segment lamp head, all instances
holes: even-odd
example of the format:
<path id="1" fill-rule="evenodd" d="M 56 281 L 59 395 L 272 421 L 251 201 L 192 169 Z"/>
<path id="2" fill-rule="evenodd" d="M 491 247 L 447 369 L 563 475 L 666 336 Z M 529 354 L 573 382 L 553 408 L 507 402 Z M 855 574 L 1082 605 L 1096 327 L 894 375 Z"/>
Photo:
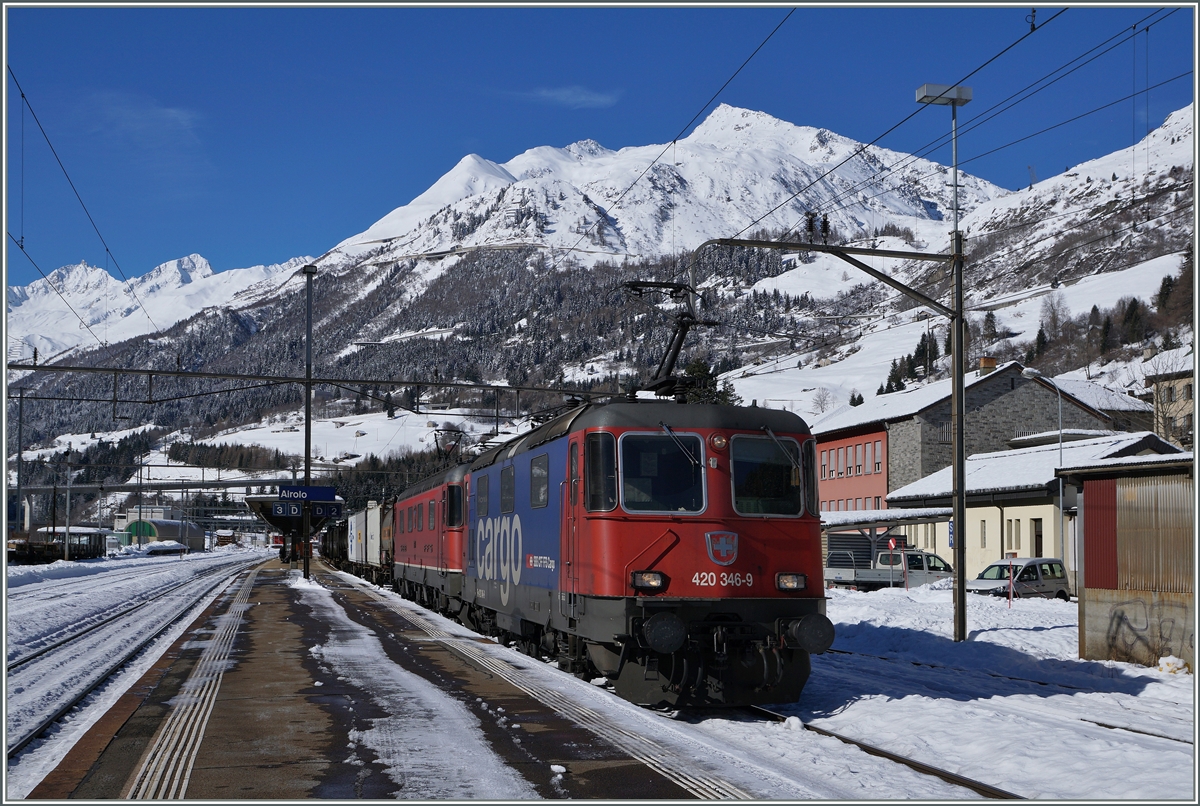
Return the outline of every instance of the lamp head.
<path id="1" fill-rule="evenodd" d="M 1034 367 L 1026 367 L 1021 372 L 1022 376 L 1029 379 L 1038 378 L 1042 377 L 1042 373 Z"/>

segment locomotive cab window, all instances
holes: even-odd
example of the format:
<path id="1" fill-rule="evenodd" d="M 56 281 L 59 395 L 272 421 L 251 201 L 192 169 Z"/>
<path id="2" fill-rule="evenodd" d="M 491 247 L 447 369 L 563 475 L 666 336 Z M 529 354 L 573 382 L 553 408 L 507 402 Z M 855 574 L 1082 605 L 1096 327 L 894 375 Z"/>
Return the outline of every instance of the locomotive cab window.
<path id="1" fill-rule="evenodd" d="M 461 527 L 463 524 L 463 515 L 462 511 L 463 503 L 463 489 L 461 485 L 449 485 L 447 495 L 447 503 L 444 509 L 444 515 L 447 527 Z"/>
<path id="2" fill-rule="evenodd" d="M 616 507 L 617 490 L 616 473 L 616 454 L 615 441 L 612 433 L 588 433 L 585 444 L 586 488 L 585 506 L 588 511 L 613 511 Z"/>
<path id="3" fill-rule="evenodd" d="M 731 469 L 735 509 L 741 515 L 800 515 L 804 507 L 804 475 L 801 471 L 801 454 L 799 445 L 793 439 L 737 435 L 731 440 Z"/>
<path id="4" fill-rule="evenodd" d="M 702 445 L 699 436 L 672 432 L 659 434 L 626 434 L 621 439 L 621 460 L 622 502 L 626 510 L 637 512 L 701 512 L 705 506 Z"/>
<path id="5" fill-rule="evenodd" d="M 500 470 L 500 504 L 502 513 L 510 513 L 514 511 L 515 505 L 515 467 L 511 465 Z"/>
<path id="6" fill-rule="evenodd" d="M 549 492 L 549 454 L 542 454 L 532 458 L 530 462 L 530 506 L 535 509 L 548 506 Z"/>

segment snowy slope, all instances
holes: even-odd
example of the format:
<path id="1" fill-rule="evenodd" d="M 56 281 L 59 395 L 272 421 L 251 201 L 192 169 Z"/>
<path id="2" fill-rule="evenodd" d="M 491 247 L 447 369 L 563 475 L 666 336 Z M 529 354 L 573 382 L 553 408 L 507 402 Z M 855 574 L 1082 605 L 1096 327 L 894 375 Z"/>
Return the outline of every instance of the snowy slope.
<path id="1" fill-rule="evenodd" d="M 500 164 L 471 154 L 409 204 L 392 211 L 363 232 L 342 242 L 323 259 L 327 265 L 345 265 L 369 254 L 373 262 L 484 244 L 533 243 L 555 248 L 579 247 L 584 261 L 623 255 L 649 257 L 691 248 L 712 237 L 727 237 L 746 227 L 791 228 L 804 220 L 805 210 L 830 211 L 830 223 L 848 237 L 859 237 L 888 222 L 911 227 L 941 220 L 950 203 L 944 166 L 873 146 L 867 146 L 823 129 L 794 125 L 762 113 L 721 104 L 687 137 L 670 146 L 646 145 L 613 151 L 587 139 L 562 148 L 539 146 Z M 966 174 L 960 174 L 960 206 L 964 211 L 1005 195 L 1006 190 Z M 781 209 L 757 222 L 765 212 L 780 205 Z M 875 177 L 882 185 L 859 184 Z"/>
<path id="2" fill-rule="evenodd" d="M 95 348 L 98 340 L 109 344 L 162 330 L 207 307 L 226 305 L 239 293 L 263 281 L 284 278 L 313 259 L 309 257 L 292 258 L 284 263 L 214 272 L 207 260 L 196 254 L 163 263 L 146 274 L 128 281 L 118 281 L 102 268 L 82 263 L 60 268 L 30 285 L 8 287 L 7 330 L 7 353 L 9 361 L 29 359 L 36 347 L 40 362 L 74 347 Z"/>

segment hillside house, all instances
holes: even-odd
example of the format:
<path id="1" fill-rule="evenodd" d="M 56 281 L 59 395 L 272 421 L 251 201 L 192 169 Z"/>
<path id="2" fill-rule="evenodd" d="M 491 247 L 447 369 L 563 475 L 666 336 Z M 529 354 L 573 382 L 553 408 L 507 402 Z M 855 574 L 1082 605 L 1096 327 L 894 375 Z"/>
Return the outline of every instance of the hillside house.
<path id="1" fill-rule="evenodd" d="M 1152 390 L 1153 430 L 1164 438 L 1189 451 L 1193 447 L 1194 425 L 1194 366 L 1191 348 L 1179 348 L 1159 353 L 1146 362 L 1147 373 L 1144 380 L 1145 387 Z"/>
<path id="2" fill-rule="evenodd" d="M 1056 432 L 1039 435 L 1056 439 L 1038 439 L 1042 444 L 1016 449 L 970 455 L 966 462 L 966 575 L 971 579 L 990 563 L 1008 557 L 1058 557 L 1065 561 L 1074 591 L 1078 563 L 1077 527 L 1078 485 L 1064 481 L 1061 500 L 1057 468 L 1154 455 L 1180 455 L 1180 449 L 1149 431 L 1129 433 L 1115 432 L 1101 437 L 1063 442 L 1060 453 Z M 889 507 L 920 508 L 952 506 L 952 468 L 946 468 L 888 494 Z M 932 536 L 916 535 L 909 542 L 920 548 L 949 550 L 949 524 L 936 524 Z"/>
<path id="3" fill-rule="evenodd" d="M 946 379 L 921 387 L 867 398 L 861 406 L 843 406 L 810 425 L 817 440 L 819 496 L 821 511 L 849 511 L 886 508 L 888 494 L 952 464 L 951 430 L 951 379 Z M 986 365 L 966 376 L 966 454 L 1005 450 L 1010 440 L 1058 428 L 1058 394 L 1051 383 L 1042 378 L 1024 379 L 1020 362 L 1010 362 L 992 370 Z M 1064 429 L 1107 432 L 1113 427 L 1113 418 L 1063 388 L 1062 422 Z"/>

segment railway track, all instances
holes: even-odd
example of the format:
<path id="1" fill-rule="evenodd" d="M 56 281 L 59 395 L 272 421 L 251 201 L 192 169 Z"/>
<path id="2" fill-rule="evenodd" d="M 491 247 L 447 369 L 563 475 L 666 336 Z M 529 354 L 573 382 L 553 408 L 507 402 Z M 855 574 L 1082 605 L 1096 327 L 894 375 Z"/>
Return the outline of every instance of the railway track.
<path id="1" fill-rule="evenodd" d="M 1137 708 L 1136 700 L 1120 703 L 1120 711 L 1112 710 L 1106 715 L 1101 709 L 1106 705 L 1095 701 L 1106 697 L 1107 693 L 1058 683 L 1004 675 L 977 669 L 966 669 L 841 650 L 830 650 L 827 654 L 854 660 L 854 667 L 844 666 L 832 658 L 828 660 L 839 666 L 839 674 L 875 676 L 894 686 L 900 676 L 889 667 L 912 666 L 940 676 L 936 689 L 943 695 L 954 692 L 969 694 L 979 688 L 962 685 L 961 676 L 970 675 L 1016 684 L 1038 692 L 1039 696 L 1046 696 L 1048 690 L 1061 690 L 1064 700 L 1076 704 L 1068 709 L 1079 712 L 1072 715 L 1076 720 L 1111 730 L 1118 730 L 1194 746 L 1191 718 L 1163 726 L 1161 715 L 1156 716 L 1157 724 L 1149 724 L 1149 715 Z M 1041 709 L 1009 703 L 1002 706 L 1002 710 L 1019 715 L 1027 721 L 1047 718 Z M 890 668 L 885 671 L 865 665 L 862 659 Z M 913 682 L 927 688 L 929 680 L 924 678 Z M 1014 693 L 1010 688 L 996 691 L 997 695 Z M 1176 734 L 1150 729 L 1165 727 Z"/>
<path id="2" fill-rule="evenodd" d="M 868 754 L 886 759 L 906 766 L 920 773 L 936 777 L 951 784 L 963 787 L 989 799 L 1024 799 L 1023 797 L 991 785 L 894 753 L 859 740 L 848 737 L 829 730 L 806 723 L 802 723 L 804 730 L 837 739 L 844 743 L 858 747 Z M 778 722 L 786 722 L 788 717 L 759 706 L 748 706 L 744 709 L 752 714 Z"/>
<path id="3" fill-rule="evenodd" d="M 10 672 L 43 655 L 52 652 L 73 642 L 92 632 L 122 619 L 135 611 L 145 607 L 200 579 L 226 574 L 228 569 L 219 567 L 204 570 L 195 577 L 177 583 L 146 597 L 141 600 L 81 629 L 77 630 L 36 649 L 9 661 L 6 666 L 6 671 Z"/>
<path id="4" fill-rule="evenodd" d="M 259 557 L 230 567 L 226 566 L 192 578 L 157 597 L 158 608 L 135 606 L 102 623 L 21 658 L 9 664 L 6 697 L 6 714 L 11 726 L 15 720 L 19 727 L 8 734 L 6 750 L 8 759 L 15 756 L 83 701 L 178 622 L 194 616 L 197 609 L 207 605 L 207 601 L 247 569 L 262 562 Z"/>
<path id="5" fill-rule="evenodd" d="M 354 584 L 369 596 L 471 663 L 508 682 L 539 702 L 575 722 L 701 799 L 710 800 L 741 800 L 754 799 L 752 795 L 741 788 L 716 776 L 658 742 L 618 724 L 601 713 L 582 704 L 567 694 L 544 685 L 519 666 L 495 655 L 482 645 L 480 639 L 458 636 L 447 632 L 408 603 L 395 597 L 384 595 L 368 583 L 356 579 Z M 494 645 L 488 638 L 485 644 Z"/>

